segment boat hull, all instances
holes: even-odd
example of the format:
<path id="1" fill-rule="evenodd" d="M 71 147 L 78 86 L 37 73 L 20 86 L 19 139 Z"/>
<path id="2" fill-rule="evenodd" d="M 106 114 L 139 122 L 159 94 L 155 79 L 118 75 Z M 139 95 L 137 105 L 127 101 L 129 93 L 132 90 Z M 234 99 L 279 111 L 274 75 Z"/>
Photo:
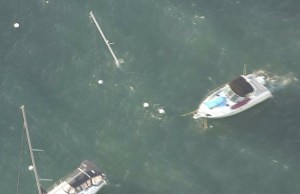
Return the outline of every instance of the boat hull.
<path id="1" fill-rule="evenodd" d="M 195 113 L 193 118 L 195 119 L 202 118 L 222 118 L 232 116 L 242 112 L 251 108 L 259 104 L 272 97 L 272 95 L 264 95 L 266 96 L 262 96 L 259 100 L 257 100 L 254 102 L 250 100 L 248 103 L 238 108 L 233 111 L 222 111 L 222 113 L 218 114 L 214 114 L 210 112 L 208 112 L 202 111 L 206 109 L 202 107 L 205 105 L 201 104 L 200 107 L 196 113 Z M 210 113 L 212 114 L 209 114 Z"/>
<path id="2" fill-rule="evenodd" d="M 272 97 L 271 92 L 267 88 L 256 81 L 252 74 L 249 74 L 248 77 L 246 75 L 245 80 L 253 87 L 253 91 L 248 95 L 243 96 L 245 97 L 239 97 L 241 101 L 235 102 L 231 101 L 224 91 L 230 86 L 227 84 L 209 94 L 200 104 L 198 109 L 193 117 L 194 119 L 203 118 L 222 118 L 232 116 L 242 112 L 251 108 L 255 106 Z M 219 98 L 225 98 L 225 104 L 219 100 L 215 100 Z M 214 103 L 211 102 L 216 102 Z"/>

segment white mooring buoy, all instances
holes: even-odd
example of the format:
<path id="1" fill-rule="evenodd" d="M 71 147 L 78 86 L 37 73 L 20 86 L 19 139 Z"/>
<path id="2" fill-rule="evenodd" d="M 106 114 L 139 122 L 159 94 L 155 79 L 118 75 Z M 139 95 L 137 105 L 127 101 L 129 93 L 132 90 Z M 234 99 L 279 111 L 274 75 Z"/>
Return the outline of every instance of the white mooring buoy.
<path id="1" fill-rule="evenodd" d="M 35 168 L 31 165 L 28 167 L 29 171 L 31 171 Z"/>
<path id="2" fill-rule="evenodd" d="M 98 84 L 101 85 L 102 85 L 104 81 L 102 80 L 98 80 Z"/>
<path id="3" fill-rule="evenodd" d="M 143 102 L 143 107 L 145 108 L 149 107 L 149 105 L 146 101 L 144 104 Z"/>
<path id="4" fill-rule="evenodd" d="M 159 108 L 158 111 L 160 114 L 165 114 L 165 110 L 161 108 Z"/>
<path id="5" fill-rule="evenodd" d="M 19 26 L 19 23 L 14 23 L 13 27 L 14 25 L 14 28 L 19 28 L 20 24 Z"/>

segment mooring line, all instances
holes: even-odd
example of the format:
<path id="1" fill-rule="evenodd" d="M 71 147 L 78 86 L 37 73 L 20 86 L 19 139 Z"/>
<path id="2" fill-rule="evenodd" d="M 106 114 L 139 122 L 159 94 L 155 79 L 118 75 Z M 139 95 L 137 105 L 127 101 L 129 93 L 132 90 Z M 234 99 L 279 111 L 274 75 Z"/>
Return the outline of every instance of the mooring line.
<path id="1" fill-rule="evenodd" d="M 187 116 L 195 113 L 199 110 L 198 109 L 195 110 L 181 115 L 182 116 Z"/>

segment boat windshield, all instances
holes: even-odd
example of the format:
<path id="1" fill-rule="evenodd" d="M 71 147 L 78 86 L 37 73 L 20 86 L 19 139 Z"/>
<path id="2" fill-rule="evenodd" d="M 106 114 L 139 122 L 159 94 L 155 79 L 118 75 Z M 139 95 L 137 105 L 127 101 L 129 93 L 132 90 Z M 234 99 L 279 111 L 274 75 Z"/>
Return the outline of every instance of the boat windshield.
<path id="1" fill-rule="evenodd" d="M 226 86 L 228 87 L 225 87 L 223 91 L 227 98 L 233 102 L 236 103 L 242 100 L 243 98 L 233 92 L 230 88 L 231 87 Z"/>

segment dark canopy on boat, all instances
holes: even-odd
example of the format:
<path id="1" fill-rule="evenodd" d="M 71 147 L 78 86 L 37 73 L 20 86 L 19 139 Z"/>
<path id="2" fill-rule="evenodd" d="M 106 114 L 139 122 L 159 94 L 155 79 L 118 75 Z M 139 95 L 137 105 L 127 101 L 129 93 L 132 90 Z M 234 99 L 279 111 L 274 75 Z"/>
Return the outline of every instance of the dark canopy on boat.
<path id="1" fill-rule="evenodd" d="M 253 87 L 245 80 L 245 78 L 241 76 L 237 78 L 229 83 L 229 85 L 233 92 L 242 97 L 244 97 L 248 94 L 254 91 Z"/>

